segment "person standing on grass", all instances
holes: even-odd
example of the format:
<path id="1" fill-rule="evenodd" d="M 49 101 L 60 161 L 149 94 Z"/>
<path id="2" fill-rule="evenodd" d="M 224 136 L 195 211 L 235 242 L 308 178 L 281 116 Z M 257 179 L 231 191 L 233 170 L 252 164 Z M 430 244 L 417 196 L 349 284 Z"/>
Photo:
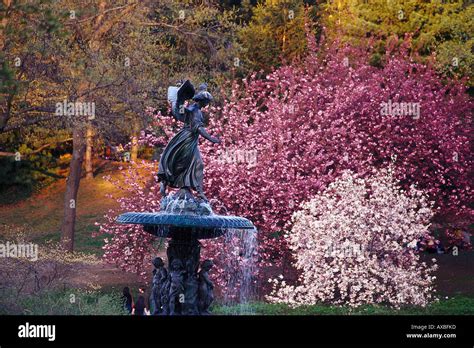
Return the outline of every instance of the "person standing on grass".
<path id="1" fill-rule="evenodd" d="M 132 295 L 131 295 L 129 287 L 124 287 L 123 290 L 122 300 L 123 302 L 123 307 L 129 314 L 132 312 L 133 302 Z"/>
<path id="2" fill-rule="evenodd" d="M 137 300 L 132 310 L 132 315 L 142 315 L 140 316 L 146 315 L 150 315 L 150 313 L 148 309 L 146 307 L 145 300 L 144 296 L 140 295 Z"/>

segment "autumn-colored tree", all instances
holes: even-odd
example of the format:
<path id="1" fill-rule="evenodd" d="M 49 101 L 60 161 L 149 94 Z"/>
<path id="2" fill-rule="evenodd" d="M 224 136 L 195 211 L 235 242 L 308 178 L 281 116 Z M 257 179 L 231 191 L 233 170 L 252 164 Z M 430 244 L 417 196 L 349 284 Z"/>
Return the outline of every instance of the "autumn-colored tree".
<path id="1" fill-rule="evenodd" d="M 49 147 L 53 148 L 61 141 L 72 141 L 72 157 L 67 185 L 62 236 L 64 246 L 68 251 L 73 248 L 76 199 L 84 161 L 86 177 L 92 177 L 93 138 L 100 138 L 110 143 L 131 136 L 131 160 L 136 160 L 138 151 L 137 138 L 141 128 L 146 126 L 148 119 L 143 110 L 150 105 L 166 108 L 166 87 L 182 78 L 191 77 L 215 84 L 232 66 L 236 48 L 231 38 L 236 29 L 232 11 L 223 11 L 214 3 L 206 5 L 190 1 L 182 3 L 171 1 L 156 2 L 152 1 L 139 2 L 129 1 L 112 2 L 103 0 L 89 6 L 73 0 L 64 0 L 55 2 L 45 2 L 36 7 L 24 2 L 4 1 L 1 38 L 6 58 L 3 62 L 2 89 L 2 111 L 0 115 L 1 140 L 6 139 L 4 153 L 11 157 L 21 149 L 20 156 L 26 156 Z M 95 105 L 95 115 L 77 117 L 58 112 L 58 108 L 63 109 L 76 102 Z M 29 132 L 28 127 L 35 125 L 35 133 Z M 32 133 L 38 141 L 33 141 Z M 37 149 L 29 149 L 36 145 Z"/>
<path id="2" fill-rule="evenodd" d="M 61 36 L 60 27 L 61 13 L 54 13 L 51 9 L 51 1 L 45 1 L 41 6 L 21 1 L 4 0 L 0 4 L 0 45 L 1 49 L 0 60 L 0 133 L 17 131 L 23 127 L 36 124 L 52 114 L 54 109 L 49 101 L 55 97 L 56 93 L 51 87 L 49 76 L 52 72 L 50 53 L 44 45 L 45 39 L 55 39 Z"/>
<path id="3" fill-rule="evenodd" d="M 282 1 L 280 0 L 265 0 L 267 1 L 258 2 L 256 6 L 252 8 L 253 13 L 248 25 L 242 27 L 239 33 L 239 39 L 244 49 L 244 57 L 243 64 L 249 65 L 252 70 L 260 70 L 269 71 L 273 67 L 280 66 L 283 62 L 290 63 L 303 57 L 306 50 L 305 22 L 313 22 L 317 19 L 316 5 L 306 8 L 304 2 L 299 0 Z"/>
<path id="4" fill-rule="evenodd" d="M 384 52 L 386 44 L 395 45 L 401 44 L 407 34 L 412 37 L 411 50 L 422 57 L 436 54 L 437 69 L 451 76 L 470 76 L 472 81 L 472 69 L 474 62 L 472 30 L 474 23 L 474 6 L 469 1 L 463 0 L 442 1 L 394 0 L 353 1 L 349 0 L 333 0 L 322 5 L 324 9 L 322 17 L 322 22 L 326 29 L 326 34 L 331 40 L 335 39 L 350 43 L 373 48 L 372 62 L 377 65 Z"/>
<path id="5" fill-rule="evenodd" d="M 70 140 L 70 135 L 61 131 L 57 124 L 51 123 L 46 127 L 40 127 L 41 123 L 51 119 L 54 112 L 54 104 L 59 92 L 55 89 L 54 74 L 50 52 L 44 42 L 49 39 L 53 40 L 61 37 L 61 22 L 63 18 L 61 13 L 54 13 L 51 9 L 52 1 L 45 1 L 38 3 L 5 0 L 0 3 L 0 168 L 0 190 L 2 194 L 12 192 L 3 196 L 8 200 L 8 196 L 19 197 L 24 192 L 30 192 L 35 187 L 49 181 L 57 176 L 53 169 L 57 166 L 57 161 L 49 152 L 50 147 L 63 145 Z"/>
<path id="6" fill-rule="evenodd" d="M 150 3 L 150 14 L 147 21 L 142 24 L 152 30 L 155 46 L 154 59 L 160 68 L 160 74 L 157 80 L 157 88 L 154 95 L 162 101 L 160 106 L 163 112 L 167 106 L 165 100 L 168 86 L 175 85 L 178 80 L 190 79 L 194 81 L 205 82 L 215 91 L 214 95 L 219 99 L 221 93 L 220 89 L 226 80 L 243 73 L 242 67 L 235 63 L 240 54 L 241 49 L 236 39 L 238 28 L 236 10 L 228 9 L 222 11 L 218 1 L 209 1 L 204 3 L 195 1 L 181 1 L 166 0 Z"/>

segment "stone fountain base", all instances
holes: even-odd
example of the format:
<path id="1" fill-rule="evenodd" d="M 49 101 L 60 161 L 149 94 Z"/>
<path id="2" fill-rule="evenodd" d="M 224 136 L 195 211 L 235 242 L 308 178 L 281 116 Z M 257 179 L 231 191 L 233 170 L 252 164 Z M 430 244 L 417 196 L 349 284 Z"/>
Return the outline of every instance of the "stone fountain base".
<path id="1" fill-rule="evenodd" d="M 162 259 L 156 257 L 154 261 L 153 282 L 151 301 L 156 315 L 204 315 L 209 314 L 209 308 L 214 298 L 213 291 L 214 287 L 208 274 L 213 265 L 212 260 L 205 260 L 200 263 L 200 252 L 201 246 L 199 239 L 219 238 L 229 229 L 254 229 L 254 225 L 247 219 L 240 217 L 215 215 L 208 204 L 193 198 L 168 196 L 161 201 L 162 210 L 157 213 L 126 213 L 119 216 L 116 222 L 128 224 L 142 224 L 145 231 L 159 237 L 171 238 L 167 248 L 168 268 L 166 268 Z"/>

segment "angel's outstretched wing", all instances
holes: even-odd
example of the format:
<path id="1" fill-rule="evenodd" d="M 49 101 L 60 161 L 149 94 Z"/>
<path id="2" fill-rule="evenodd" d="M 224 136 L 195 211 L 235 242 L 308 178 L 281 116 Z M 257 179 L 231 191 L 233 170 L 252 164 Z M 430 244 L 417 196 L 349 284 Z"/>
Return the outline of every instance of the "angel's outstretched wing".
<path id="1" fill-rule="evenodd" d="M 187 100 L 192 99 L 195 94 L 195 89 L 191 82 L 187 79 L 179 88 L 177 94 L 177 100 L 179 105 L 181 105 Z"/>
<path id="2" fill-rule="evenodd" d="M 179 88 L 173 87 L 168 88 L 168 98 L 172 103 L 172 112 L 174 117 L 178 120 L 184 122 L 185 111 L 183 107 L 185 101 L 191 99 L 195 95 L 195 91 L 194 87 L 190 81 L 186 80 Z"/>

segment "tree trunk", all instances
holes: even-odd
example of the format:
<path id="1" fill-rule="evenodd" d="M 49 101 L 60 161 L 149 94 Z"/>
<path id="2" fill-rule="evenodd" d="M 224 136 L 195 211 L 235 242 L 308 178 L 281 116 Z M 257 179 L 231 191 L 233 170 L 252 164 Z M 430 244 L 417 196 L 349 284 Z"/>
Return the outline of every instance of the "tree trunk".
<path id="1" fill-rule="evenodd" d="M 135 121 L 134 124 L 133 129 L 131 143 L 132 141 L 131 150 L 131 159 L 130 157 L 131 162 L 135 162 L 137 161 L 138 151 L 138 139 L 139 127 L 138 122 Z"/>
<path id="2" fill-rule="evenodd" d="M 72 252 L 74 247 L 74 238 L 76 214 L 77 196 L 81 177 L 82 167 L 86 145 L 84 138 L 84 131 L 78 124 L 73 131 L 73 153 L 70 165 L 70 171 L 66 183 L 66 189 L 64 203 L 64 214 L 61 229 L 61 246 L 65 251 Z"/>
<path id="3" fill-rule="evenodd" d="M 93 131 L 92 127 L 89 123 L 87 126 L 86 133 L 86 142 L 85 159 L 85 163 L 86 179 L 92 179 L 93 177 L 93 170 L 92 155 L 93 135 Z"/>

